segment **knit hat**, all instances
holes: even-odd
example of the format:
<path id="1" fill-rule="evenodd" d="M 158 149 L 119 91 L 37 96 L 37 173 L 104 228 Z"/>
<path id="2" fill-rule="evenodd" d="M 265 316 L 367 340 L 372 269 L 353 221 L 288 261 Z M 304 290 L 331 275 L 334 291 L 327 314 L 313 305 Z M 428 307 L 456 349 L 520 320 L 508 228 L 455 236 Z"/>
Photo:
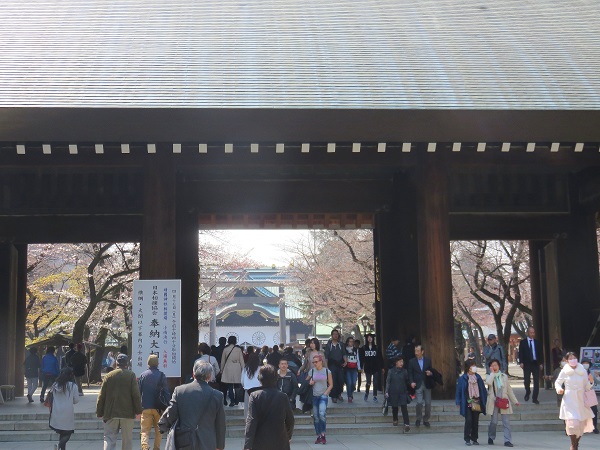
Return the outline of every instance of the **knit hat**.
<path id="1" fill-rule="evenodd" d="M 152 354 L 148 357 L 147 363 L 149 367 L 158 367 L 159 362 L 158 355 Z"/>
<path id="2" fill-rule="evenodd" d="M 121 365 L 125 365 L 128 364 L 129 358 L 126 354 L 122 354 L 122 353 L 117 356 L 117 364 Z"/>

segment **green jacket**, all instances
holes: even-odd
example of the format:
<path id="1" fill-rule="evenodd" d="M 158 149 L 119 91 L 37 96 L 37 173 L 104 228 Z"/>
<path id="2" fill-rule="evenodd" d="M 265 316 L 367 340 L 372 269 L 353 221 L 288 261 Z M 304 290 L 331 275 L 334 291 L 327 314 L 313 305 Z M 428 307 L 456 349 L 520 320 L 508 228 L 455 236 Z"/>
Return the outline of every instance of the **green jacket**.
<path id="1" fill-rule="evenodd" d="M 106 420 L 114 418 L 133 418 L 142 412 L 141 396 L 134 372 L 126 369 L 115 369 L 105 376 L 97 401 L 96 415 Z"/>

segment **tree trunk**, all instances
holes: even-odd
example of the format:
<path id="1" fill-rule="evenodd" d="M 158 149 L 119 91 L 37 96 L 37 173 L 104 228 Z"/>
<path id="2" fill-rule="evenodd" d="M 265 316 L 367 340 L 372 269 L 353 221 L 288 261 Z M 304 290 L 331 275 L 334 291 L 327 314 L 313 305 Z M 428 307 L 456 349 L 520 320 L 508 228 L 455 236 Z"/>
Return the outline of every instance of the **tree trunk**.
<path id="1" fill-rule="evenodd" d="M 104 358 L 105 344 L 106 338 L 108 333 L 108 329 L 103 327 L 99 330 L 95 344 L 100 345 L 95 350 L 93 363 L 90 369 L 90 383 L 97 383 L 102 381 L 101 376 L 102 367 L 102 363 Z"/>
<path id="2" fill-rule="evenodd" d="M 98 301 L 94 300 L 90 300 L 84 312 L 75 323 L 73 329 L 73 342 L 78 343 L 84 341 L 85 327 L 86 329 L 87 322 L 91 316 L 98 304 Z"/>

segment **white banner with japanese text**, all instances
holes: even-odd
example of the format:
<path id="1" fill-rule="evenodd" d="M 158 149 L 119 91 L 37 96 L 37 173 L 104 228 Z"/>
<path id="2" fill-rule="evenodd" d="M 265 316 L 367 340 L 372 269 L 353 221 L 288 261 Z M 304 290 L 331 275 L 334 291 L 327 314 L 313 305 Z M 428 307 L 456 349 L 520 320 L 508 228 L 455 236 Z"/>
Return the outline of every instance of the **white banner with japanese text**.
<path id="1" fill-rule="evenodd" d="M 181 280 L 134 280 L 132 343 L 132 368 L 138 377 L 148 368 L 147 361 L 150 354 L 156 354 L 159 358 L 159 368 L 168 377 L 181 377 L 181 337 L 180 333 L 181 313 Z"/>

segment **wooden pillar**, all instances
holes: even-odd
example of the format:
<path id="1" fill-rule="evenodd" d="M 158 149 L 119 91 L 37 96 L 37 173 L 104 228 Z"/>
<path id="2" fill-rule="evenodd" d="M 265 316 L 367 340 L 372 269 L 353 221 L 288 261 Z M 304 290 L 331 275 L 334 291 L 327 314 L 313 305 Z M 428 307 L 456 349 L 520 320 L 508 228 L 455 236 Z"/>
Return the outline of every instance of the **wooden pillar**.
<path id="1" fill-rule="evenodd" d="M 199 296 L 199 235 L 197 213 L 193 210 L 189 210 L 183 203 L 181 197 L 178 204 L 177 223 L 177 242 L 176 277 L 182 281 L 182 303 L 181 307 L 182 321 L 181 325 L 182 347 L 182 378 L 191 373 L 194 359 L 197 354 L 197 347 L 199 340 L 198 304 Z"/>
<path id="2" fill-rule="evenodd" d="M 456 378 L 455 374 L 454 329 L 451 278 L 449 230 L 448 181 L 443 161 L 435 155 L 427 155 L 419 165 L 417 214 L 418 220 L 418 263 L 419 269 L 422 343 L 424 344 L 425 354 L 431 357 L 433 366 L 444 375 L 444 386 L 433 391 L 443 398 L 450 398 L 454 396 Z"/>
<path id="3" fill-rule="evenodd" d="M 144 178 L 144 203 L 143 228 L 140 259 L 140 279 L 174 279 L 176 274 L 176 181 L 174 165 L 167 148 L 160 148 L 157 154 L 149 155 L 149 160 L 145 167 Z"/>
<path id="4" fill-rule="evenodd" d="M 376 326 L 378 342 L 383 351 L 394 337 L 400 338 L 402 344 L 409 335 L 420 337 L 420 318 L 418 272 L 418 258 L 416 228 L 416 202 L 414 185 L 410 176 L 406 174 L 396 176 L 394 183 L 394 203 L 385 211 L 378 212 L 375 218 L 374 241 L 374 251 L 376 263 Z"/>
<path id="5" fill-rule="evenodd" d="M 530 286 L 531 295 L 532 317 L 533 325 L 536 331 L 536 338 L 542 342 L 544 353 L 544 360 L 550 362 L 549 356 L 551 349 L 551 340 L 555 338 L 560 338 L 559 319 L 558 313 L 556 307 L 558 303 L 556 299 L 556 289 L 549 287 L 547 281 L 547 271 L 553 269 L 548 267 L 545 255 L 549 241 L 529 241 Z M 544 370 L 544 375 L 552 375 L 552 370 L 550 364 L 546 364 Z M 545 384 L 549 387 L 549 382 Z"/>
<path id="6" fill-rule="evenodd" d="M 0 250 L 0 360 L 3 366 L 0 372 L 0 384 L 5 385 L 16 385 L 16 366 L 22 364 L 22 361 L 16 362 L 16 350 L 17 346 L 24 347 L 24 339 L 21 343 L 17 341 L 17 311 L 18 275 L 18 252 L 15 246 L 9 243 L 0 243 Z"/>
<path id="7" fill-rule="evenodd" d="M 196 213 L 187 211 L 178 198 L 176 172 L 169 146 L 157 149 L 157 154 L 151 156 L 145 168 L 144 179 L 144 212 L 140 264 L 140 279 L 181 279 L 181 366 L 182 380 L 189 376 L 194 356 L 197 352 L 198 336 L 198 232 Z"/>
<path id="8" fill-rule="evenodd" d="M 15 396 L 24 396 L 24 367 L 22 363 L 25 358 L 26 315 L 27 316 L 26 306 L 27 302 L 27 244 L 19 244 L 15 246 L 18 252 L 17 283 L 16 327 L 16 341 L 17 345 L 15 351 Z"/>
<path id="9" fill-rule="evenodd" d="M 550 335 L 547 340 L 554 339 L 553 331 L 561 340 L 564 349 L 579 352 L 579 348 L 586 345 L 600 313 L 600 286 L 595 218 L 593 214 L 573 214 L 570 230 L 556 239 L 545 247 L 544 252 L 546 263 L 548 297 L 547 301 L 549 309 L 549 318 L 557 318 L 556 325 L 550 324 Z M 600 335 L 597 335 L 591 345 L 600 345 Z"/>

